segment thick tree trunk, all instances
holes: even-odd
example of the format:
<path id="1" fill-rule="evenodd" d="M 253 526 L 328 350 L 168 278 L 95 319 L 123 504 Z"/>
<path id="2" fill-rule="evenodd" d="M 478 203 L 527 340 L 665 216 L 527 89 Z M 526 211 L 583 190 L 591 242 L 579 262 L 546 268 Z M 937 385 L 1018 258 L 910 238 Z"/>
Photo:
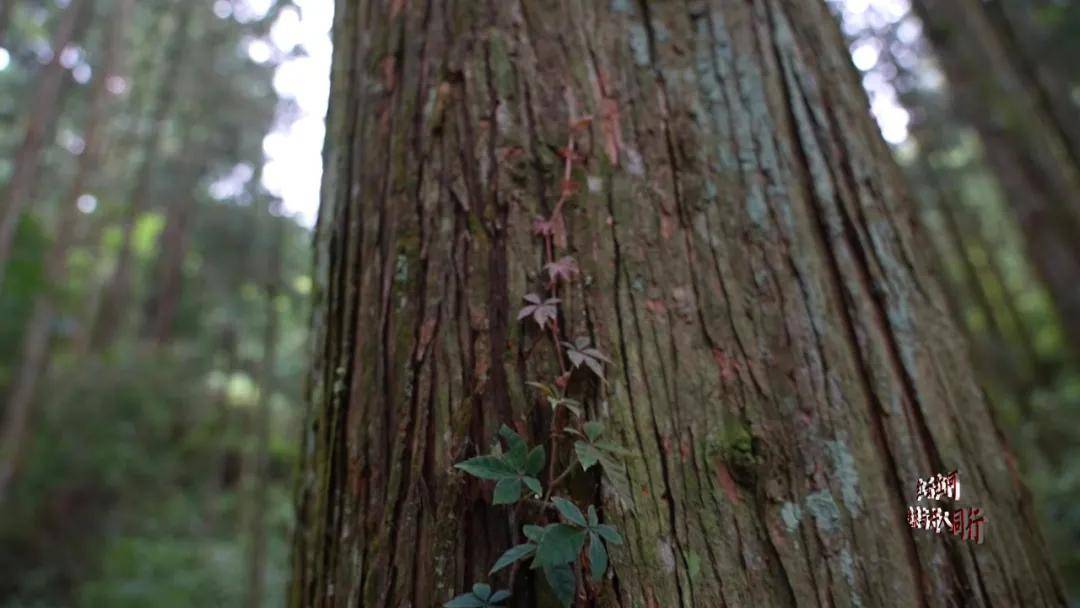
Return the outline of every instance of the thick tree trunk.
<path id="1" fill-rule="evenodd" d="M 1062 325 L 1074 352 L 1080 353 L 1080 146 L 1070 140 L 1071 125 L 1063 121 L 1053 99 L 1046 91 L 1008 30 L 997 3 L 978 0 L 913 0 L 913 4 L 923 22 L 948 77 L 951 95 L 958 117 L 972 125 L 980 135 L 989 165 L 993 167 L 1023 234 L 1031 262 L 1045 284 L 1059 312 Z"/>
<path id="2" fill-rule="evenodd" d="M 134 260 L 133 241 L 136 224 L 149 204 L 154 173 L 157 166 L 163 123 L 170 114 L 176 100 L 177 82 L 189 38 L 189 22 L 196 3 L 181 3 L 175 17 L 176 21 L 162 56 L 160 68 L 162 72 L 150 110 L 141 153 L 134 176 L 132 189 L 123 218 L 121 241 L 116 263 L 103 288 L 94 318 L 90 346 L 94 350 L 104 350 L 114 341 L 125 319 L 130 302 L 130 294 Z"/>
<path id="3" fill-rule="evenodd" d="M 48 142 L 46 134 L 52 132 L 62 102 L 63 81 L 67 73 L 60 60 L 65 48 L 80 38 L 92 10 L 92 0 L 73 0 L 61 13 L 52 42 L 52 58 L 41 70 L 36 84 L 32 101 L 28 106 L 30 110 L 26 120 L 25 135 L 14 157 L 13 172 L 0 197 L 0 290 L 3 286 L 3 281 L 17 227 L 23 211 L 31 199 L 38 175 L 43 149 Z"/>
<path id="4" fill-rule="evenodd" d="M 67 275 L 67 257 L 75 236 L 80 214 L 76 200 L 85 193 L 100 164 L 101 154 L 102 128 L 106 122 L 105 113 L 110 94 L 107 84 L 109 77 L 116 73 L 126 23 L 133 0 L 120 0 L 109 28 L 100 75 L 94 80 L 90 97 L 90 106 L 83 135 L 84 148 L 78 162 L 76 173 L 65 196 L 61 196 L 53 240 L 45 259 L 44 270 L 50 286 L 64 285 Z M 36 296 L 32 313 L 25 327 L 18 371 L 8 393 L 0 436 L 4 437 L 0 449 L 0 501 L 1 503 L 13 478 L 22 453 L 31 407 L 37 391 L 38 382 L 47 369 L 50 358 L 50 334 L 56 308 L 57 287 L 51 287 Z"/>
<path id="5" fill-rule="evenodd" d="M 551 341 L 515 317 L 525 294 L 544 291 L 545 241 L 532 233 L 533 218 L 553 216 L 565 160 L 555 153 L 573 143 L 575 192 L 565 205 L 566 243 L 554 237 L 555 256 L 574 255 L 581 276 L 560 290 L 559 324 L 565 340 L 585 335 L 612 358 L 605 384 L 571 383 L 570 390 L 636 456 L 627 458 L 630 497 L 620 501 L 607 483 L 580 490 L 602 501 L 601 517 L 623 530 L 627 544 L 612 550 L 612 572 L 591 597 L 597 606 L 1044 606 L 1064 603 L 1016 472 L 1010 464 L 940 293 L 915 246 L 909 201 L 889 151 L 876 131 L 840 34 L 823 3 L 802 0 L 700 1 L 340 2 L 336 14 L 334 67 L 323 204 L 317 228 L 317 301 L 310 420 L 305 439 L 291 602 L 296 606 L 434 606 L 485 579 L 495 559 L 517 539 L 520 511 L 489 505 L 490 493 L 451 465 L 488 447 L 499 424 L 508 423 L 544 441 L 546 409 L 524 383 L 553 377 Z M 907 528 L 917 478 L 958 468 L 967 506 L 980 506 L 991 522 L 982 546 Z M 526 567 L 518 571 L 511 606 L 548 606 L 543 583 Z M 491 583 L 507 586 L 506 570 Z"/>

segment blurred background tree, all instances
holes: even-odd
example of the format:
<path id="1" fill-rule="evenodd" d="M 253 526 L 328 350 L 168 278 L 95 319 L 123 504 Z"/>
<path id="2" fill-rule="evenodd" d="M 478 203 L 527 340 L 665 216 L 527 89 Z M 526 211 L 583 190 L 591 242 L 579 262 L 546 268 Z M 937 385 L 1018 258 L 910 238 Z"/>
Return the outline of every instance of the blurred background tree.
<path id="1" fill-rule="evenodd" d="M 286 572 L 292 489 L 307 314 L 309 234 L 262 185 L 263 139 L 296 112 L 272 87 L 276 64 L 288 57 L 253 58 L 249 46 L 265 37 L 289 2 L 264 3 L 260 10 L 227 1 L 116 0 L 4 1 L 0 13 L 0 366 L 0 413 L 0 606 L 280 606 Z"/>
<path id="2" fill-rule="evenodd" d="M 1012 0 L 914 0 L 842 1 L 831 1 L 851 44 L 852 53 L 878 118 L 918 199 L 926 242 L 937 253 L 938 269 L 949 288 L 952 308 L 968 335 L 972 356 L 1033 497 L 1038 516 L 1074 603 L 1080 600 L 1080 398 L 1080 188 L 1080 65 L 1075 61 L 1080 35 L 1080 5 L 1071 2 Z"/>
<path id="3" fill-rule="evenodd" d="M 282 605 L 306 358 L 311 233 L 263 186 L 269 135 L 300 113 L 274 86 L 276 66 L 305 50 L 267 45 L 273 24 L 300 14 L 289 0 L 0 0 L 0 435 L 0 606 L 272 606 Z M 1052 0 L 830 0 L 846 34 L 876 115 L 918 199 L 924 242 L 932 248 L 998 418 L 1034 496 L 1034 505 L 1075 603 L 1080 596 L 1080 207 L 1080 4 Z"/>

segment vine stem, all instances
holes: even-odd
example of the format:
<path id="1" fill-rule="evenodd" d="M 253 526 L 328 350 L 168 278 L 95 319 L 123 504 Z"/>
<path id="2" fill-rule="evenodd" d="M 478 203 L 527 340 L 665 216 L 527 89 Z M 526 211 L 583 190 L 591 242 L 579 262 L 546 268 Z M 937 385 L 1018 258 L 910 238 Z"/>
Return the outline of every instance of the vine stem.
<path id="1" fill-rule="evenodd" d="M 548 491 L 545 500 L 549 499 L 555 487 L 562 483 L 573 472 L 576 462 L 572 461 L 568 467 L 557 477 L 549 483 Z"/>

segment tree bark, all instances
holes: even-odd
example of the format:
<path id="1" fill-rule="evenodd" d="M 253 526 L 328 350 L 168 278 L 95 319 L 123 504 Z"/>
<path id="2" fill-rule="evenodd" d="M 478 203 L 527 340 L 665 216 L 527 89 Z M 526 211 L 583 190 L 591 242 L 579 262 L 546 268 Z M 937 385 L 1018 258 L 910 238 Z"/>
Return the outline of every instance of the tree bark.
<path id="1" fill-rule="evenodd" d="M 487 448 L 502 422 L 545 440 L 544 408 L 524 383 L 553 377 L 551 341 L 515 316 L 526 293 L 543 291 L 545 242 L 531 231 L 534 217 L 552 217 L 560 196 L 565 150 L 573 142 L 575 191 L 564 208 L 566 236 L 556 255 L 573 255 L 582 273 L 558 292 L 561 339 L 586 336 L 613 360 L 604 383 L 570 384 L 575 398 L 636 456 L 627 458 L 630 495 L 621 501 L 605 481 L 579 490 L 602 501 L 601 517 L 624 532 L 626 544 L 612 551 L 612 572 L 587 600 L 595 606 L 1046 606 L 1064 603 L 1018 474 L 1012 467 L 944 303 L 913 236 L 913 211 L 898 171 L 868 114 L 867 101 L 825 4 L 803 0 L 687 1 L 354 2 L 337 2 L 334 61 L 322 208 L 317 225 L 315 337 L 290 601 L 295 606 L 434 606 L 484 580 L 496 558 L 514 543 L 522 523 L 514 510 L 489 505 L 490 492 L 452 465 Z M 958 468 L 967 506 L 980 506 L 992 521 L 982 546 L 907 528 L 917 478 Z M 514 580 L 512 606 L 551 606 L 543 583 L 524 566 Z M 506 570 L 490 582 L 506 587 Z"/>
<path id="2" fill-rule="evenodd" d="M 72 0 L 60 16 L 52 42 L 52 57 L 39 73 L 26 123 L 24 137 L 14 157 L 13 172 L 0 198 L 0 278 L 1 290 L 19 220 L 32 195 L 39 172 L 42 151 L 47 142 L 46 134 L 51 133 L 61 105 L 63 85 L 67 72 L 60 60 L 65 48 L 80 38 L 92 10 L 93 0 Z"/>
<path id="3" fill-rule="evenodd" d="M 31 406 L 36 395 L 38 382 L 47 369 L 50 358 L 50 335 L 57 304 L 55 300 L 59 286 L 65 283 L 67 275 L 67 257 L 75 236 L 80 214 L 77 205 L 78 198 L 85 193 L 100 164 L 102 131 L 106 121 L 106 107 L 109 100 L 108 79 L 116 73 L 124 32 L 133 0 L 121 0 L 118 4 L 106 39 L 101 73 L 91 86 L 90 105 L 83 134 L 84 147 L 74 176 L 66 194 L 61 197 L 52 243 L 46 255 L 44 268 L 49 288 L 36 296 L 30 317 L 24 330 L 19 369 L 9 390 L 0 436 L 4 437 L 0 449 L 0 502 L 2 502 L 13 479 L 23 450 Z"/>
<path id="4" fill-rule="evenodd" d="M 948 77 L 950 93 L 958 117 L 972 126 L 980 135 L 989 164 L 993 168 L 1020 227 L 1030 259 L 1056 305 L 1065 334 L 1074 352 L 1080 354 L 1080 147 L 1070 140 L 1070 129 L 1030 65 L 1024 60 L 1025 54 L 1005 28 L 1005 20 L 997 3 L 978 0 L 913 0 L 913 6 L 926 26 L 926 31 Z"/>

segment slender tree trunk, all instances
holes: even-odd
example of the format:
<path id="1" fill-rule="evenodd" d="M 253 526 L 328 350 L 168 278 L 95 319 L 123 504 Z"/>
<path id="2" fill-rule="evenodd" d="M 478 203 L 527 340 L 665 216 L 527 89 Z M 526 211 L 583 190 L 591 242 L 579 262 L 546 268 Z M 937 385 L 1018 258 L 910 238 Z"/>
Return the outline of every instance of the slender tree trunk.
<path id="1" fill-rule="evenodd" d="M 39 172 L 42 152 L 47 142 L 46 134 L 51 132 L 61 106 L 63 86 L 67 71 L 61 63 L 62 51 L 80 38 L 92 10 L 92 0 L 72 0 L 60 16 L 51 47 L 53 55 L 49 62 L 41 69 L 29 107 L 24 137 L 15 154 L 12 174 L 0 197 L 0 290 L 2 290 L 4 277 L 9 260 L 15 232 L 24 209 L 30 201 Z"/>
<path id="2" fill-rule="evenodd" d="M 45 275 L 50 286 L 59 286 L 66 282 L 68 252 L 74 240 L 80 213 L 75 202 L 87 189 L 100 164 L 102 129 L 105 124 L 109 93 L 107 81 L 116 71 L 126 23 L 133 0 L 121 0 L 113 17 L 105 45 L 101 74 L 94 80 L 90 97 L 90 107 L 83 134 L 84 148 L 68 191 L 61 198 L 53 240 L 45 259 Z M 4 437 L 0 449 L 0 503 L 4 498 L 17 468 L 23 450 L 31 406 L 36 395 L 38 382 L 47 369 L 50 357 L 50 334 L 56 308 L 56 288 L 49 288 L 36 296 L 31 315 L 24 331 L 19 369 L 8 393 L 0 437 Z"/>
<path id="3" fill-rule="evenodd" d="M 1057 52 L 1050 41 L 1054 37 L 1035 19 L 1038 13 L 1054 7 L 1055 1 L 1021 0 L 984 0 L 983 6 L 995 27 L 1011 50 L 1011 54 L 1034 84 L 1036 93 L 1053 117 L 1067 143 L 1075 163 L 1080 157 L 1080 120 L 1071 94 L 1077 83 L 1071 75 L 1076 73 L 1075 58 L 1069 52 Z"/>
<path id="4" fill-rule="evenodd" d="M 279 318 L 276 305 L 280 282 L 281 265 L 280 260 L 283 236 L 284 220 L 272 217 L 268 211 L 266 220 L 272 225 L 270 258 L 267 265 L 265 300 L 267 315 L 263 339 L 263 359 L 261 373 L 258 405 L 255 414 L 255 437 L 256 441 L 251 470 L 252 482 L 250 532 L 250 544 L 248 560 L 247 587 L 248 594 L 246 604 L 247 608 L 262 608 L 265 587 L 266 563 L 266 517 L 269 477 L 269 451 L 271 424 L 271 399 L 275 384 L 275 372 L 279 327 Z"/>
<path id="5" fill-rule="evenodd" d="M 7 35 L 9 27 L 13 17 L 15 4 L 18 0 L 5 0 L 0 5 L 0 47 L 6 46 Z"/>
<path id="6" fill-rule="evenodd" d="M 533 234 L 533 218 L 554 218 L 565 191 L 564 232 L 551 238 L 554 256 L 574 256 L 581 274 L 559 290 L 560 338 L 586 337 L 612 358 L 604 383 L 569 385 L 588 412 L 628 449 L 628 497 L 620 500 L 606 481 L 579 490 L 602 501 L 601 517 L 624 532 L 626 544 L 612 551 L 612 571 L 601 585 L 578 594 L 581 606 L 1047 606 L 1065 603 L 1017 473 L 1002 445 L 955 328 L 912 235 L 913 213 L 898 170 L 869 116 L 867 103 L 837 27 L 823 3 L 808 0 L 686 1 L 353 2 L 338 1 L 324 191 L 316 238 L 317 305 L 310 401 L 290 598 L 293 606 L 434 606 L 484 580 L 496 558 L 518 538 L 517 511 L 490 505 L 490 492 L 452 465 L 487 448 L 502 422 L 543 441 L 546 428 L 532 423 L 548 408 L 524 383 L 551 380 L 553 348 L 531 321 L 514 321 L 526 293 L 543 291 L 547 241 Z M 964 483 L 963 505 L 981 507 L 991 521 L 982 546 L 906 526 L 917 478 L 955 469 Z M 512 585 L 514 606 L 551 606 L 541 579 L 523 566 Z M 490 577 L 493 586 L 508 586 L 507 570 Z M 560 185 L 568 161 L 571 184 Z"/>
<path id="7" fill-rule="evenodd" d="M 181 141 L 179 158 L 175 172 L 187 176 L 182 183 L 191 185 L 178 189 L 181 195 L 168 202 L 165 226 L 156 249 L 162 252 L 155 263 L 157 282 L 151 287 L 152 294 L 145 304 L 148 336 L 158 345 L 168 342 L 171 337 L 173 324 L 182 293 L 183 283 L 183 268 L 189 241 L 189 229 L 196 219 L 200 203 L 196 190 L 209 167 L 204 161 L 206 154 L 199 148 L 207 143 L 192 130 L 184 129 Z M 194 51 L 189 55 L 187 72 L 183 77 L 190 87 L 190 91 L 182 93 L 191 116 L 215 111 L 213 93 L 200 84 L 199 74 L 205 65 L 211 65 L 222 52 L 232 52 L 223 47 L 225 30 L 214 23 L 195 43 Z"/>
<path id="8" fill-rule="evenodd" d="M 189 29 L 191 13 L 198 4 L 185 2 L 179 5 L 174 26 L 162 56 L 161 68 L 162 72 L 155 98 L 152 102 L 141 156 L 136 169 L 131 193 L 123 219 L 121 242 L 115 266 L 104 286 L 94 319 L 90 344 L 93 350 L 104 350 L 113 342 L 125 317 L 130 304 L 133 258 L 133 239 L 135 226 L 149 204 L 152 183 L 158 159 L 163 123 L 170 114 L 176 100 L 177 84 L 190 34 Z"/>
<path id="9" fill-rule="evenodd" d="M 152 294 L 146 303 L 146 334 L 159 347 L 171 339 L 173 325 L 180 300 L 183 283 L 183 264 L 187 253 L 189 241 L 189 229 L 198 204 L 195 191 L 201 170 L 191 174 L 184 182 L 191 185 L 187 188 L 180 188 L 179 197 L 169 204 L 165 224 L 159 244 L 160 255 L 154 266 L 155 281 L 151 288 Z"/>
<path id="10" fill-rule="evenodd" d="M 1064 123 L 1012 36 L 1003 30 L 1000 6 L 980 0 L 914 0 L 914 5 L 945 69 L 957 115 L 974 127 L 981 137 L 987 160 L 997 176 L 1020 227 L 1032 264 L 1048 289 L 1074 352 L 1080 353 L 1080 154 L 1080 150 L 1070 143 L 1069 126 Z"/>

